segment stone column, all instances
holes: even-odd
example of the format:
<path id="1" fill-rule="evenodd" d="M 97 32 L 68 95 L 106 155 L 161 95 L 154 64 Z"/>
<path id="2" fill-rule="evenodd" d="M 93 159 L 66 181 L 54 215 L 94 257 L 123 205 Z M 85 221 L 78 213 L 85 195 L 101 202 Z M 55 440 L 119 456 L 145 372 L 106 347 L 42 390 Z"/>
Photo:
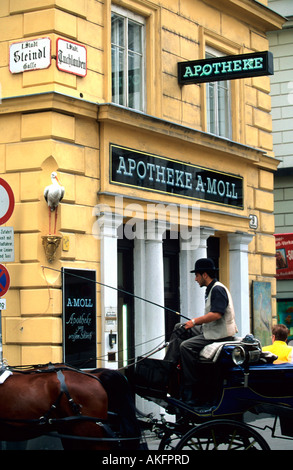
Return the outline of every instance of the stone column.
<path id="1" fill-rule="evenodd" d="M 163 257 L 163 235 L 166 229 L 166 223 L 161 223 L 157 221 L 145 223 L 145 235 L 144 239 L 134 239 L 134 292 L 136 296 L 141 297 L 135 299 L 135 348 L 136 356 L 142 355 L 144 356 L 153 349 L 155 349 L 165 341 L 165 332 L 164 309 L 140 299 L 145 299 L 164 307 L 164 280 Z M 138 409 L 147 414 L 151 413 L 159 419 L 160 407 L 155 407 L 149 401 L 137 396 L 136 403 Z M 163 358 L 165 354 L 165 348 L 159 352 L 151 356 L 151 358 Z"/>
<path id="2" fill-rule="evenodd" d="M 117 353 L 118 337 L 117 324 L 118 326 L 117 284 L 118 280 L 117 271 L 118 266 L 117 245 L 117 230 L 123 221 L 123 217 L 119 215 L 110 213 L 103 213 L 98 219 L 100 234 L 100 263 L 101 285 L 101 307 L 102 329 L 101 339 L 102 343 L 102 353 L 103 359 L 102 366 L 104 367 L 116 369 L 118 357 Z M 111 330 L 117 334 L 117 338 L 116 345 L 111 349 L 109 345 L 109 334 Z M 115 353 L 114 361 L 108 360 L 108 353 Z M 106 319 L 111 317 L 111 323 Z"/>
<path id="3" fill-rule="evenodd" d="M 134 295 L 137 296 L 134 300 L 135 322 L 135 356 L 145 355 L 147 346 L 145 343 L 147 339 L 146 323 L 145 320 L 146 302 L 140 299 L 146 299 L 145 286 L 145 277 L 146 273 L 145 264 L 145 239 L 134 238 L 134 245 L 133 257 L 134 269 Z"/>
<path id="4" fill-rule="evenodd" d="M 244 336 L 250 332 L 250 307 L 249 284 L 248 259 L 248 244 L 253 240 L 253 235 L 246 233 L 240 233 L 228 234 L 229 248 L 229 258 L 230 280 L 230 290 L 232 297 L 235 311 L 237 327 L 238 327 L 238 336 Z"/>
<path id="5" fill-rule="evenodd" d="M 195 274 L 191 274 L 190 271 L 194 269 L 194 264 L 197 259 L 207 257 L 207 241 L 209 237 L 214 235 L 214 229 L 207 227 L 200 227 L 200 239 L 195 243 L 194 241 L 190 243 L 189 249 L 188 250 L 185 241 L 185 249 L 180 251 L 180 288 L 181 310 L 182 315 L 192 318 L 200 316 L 204 314 L 205 301 L 204 299 L 205 289 L 200 288 L 198 284 L 195 281 Z M 183 319 L 184 323 L 187 320 Z"/>
<path id="6" fill-rule="evenodd" d="M 146 240 L 145 241 L 145 299 L 159 305 L 157 306 L 145 301 L 145 340 L 149 341 L 145 347 L 148 351 L 154 348 L 164 340 L 165 331 L 164 306 L 164 278 L 163 255 L 163 235 L 166 229 L 166 222 L 152 221 L 150 224 L 148 221 L 145 233 Z M 156 358 L 162 358 L 164 355 L 164 350 L 151 357 Z"/>

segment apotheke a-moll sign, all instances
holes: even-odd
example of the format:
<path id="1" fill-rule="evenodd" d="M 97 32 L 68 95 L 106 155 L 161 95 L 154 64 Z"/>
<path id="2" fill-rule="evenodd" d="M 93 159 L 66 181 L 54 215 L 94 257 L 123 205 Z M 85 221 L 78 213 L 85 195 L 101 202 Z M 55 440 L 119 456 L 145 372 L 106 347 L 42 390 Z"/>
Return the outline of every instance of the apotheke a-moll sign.
<path id="1" fill-rule="evenodd" d="M 273 58 L 272 52 L 266 51 L 263 52 L 253 53 L 249 54 L 233 55 L 183 62 L 178 62 L 178 81 L 180 85 L 227 80 L 268 75 L 274 75 Z"/>
<path id="2" fill-rule="evenodd" d="M 57 41 L 57 68 L 62 71 L 74 74 L 82 77 L 86 76 L 87 70 L 87 52 L 86 47 L 76 43 L 58 38 Z"/>
<path id="3" fill-rule="evenodd" d="M 63 339 L 64 357 L 63 359 L 66 363 L 74 365 L 78 364 L 82 367 L 86 365 L 87 368 L 91 368 L 96 367 L 97 345 L 96 322 L 96 271 L 92 270 L 72 268 L 62 268 L 63 294 Z"/>
<path id="4" fill-rule="evenodd" d="M 15 43 L 10 45 L 9 60 L 9 68 L 11 73 L 19 73 L 34 70 L 45 69 L 49 67 L 51 63 L 51 42 L 50 38 L 41 38 Z"/>
<path id="5" fill-rule="evenodd" d="M 137 151 L 131 149 L 110 144 L 110 166 L 111 170 L 110 179 L 111 183 L 118 184 L 145 190 L 167 193 L 167 194 L 180 196 L 205 202 L 209 202 L 234 207 L 238 209 L 243 209 L 243 177 L 227 173 L 215 171 L 210 169 L 158 156 Z"/>

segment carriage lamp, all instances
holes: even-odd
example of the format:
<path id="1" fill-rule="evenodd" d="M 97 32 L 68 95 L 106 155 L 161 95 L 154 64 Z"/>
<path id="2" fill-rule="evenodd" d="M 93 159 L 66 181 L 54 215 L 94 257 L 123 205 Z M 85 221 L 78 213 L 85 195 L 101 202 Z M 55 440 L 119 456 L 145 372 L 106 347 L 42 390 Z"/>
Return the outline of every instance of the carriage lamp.
<path id="1" fill-rule="evenodd" d="M 232 359 L 235 365 L 243 365 L 244 363 L 247 365 L 251 363 L 255 363 L 259 361 L 261 354 L 261 349 L 257 347 L 254 349 L 249 350 L 245 350 L 242 346 L 238 345 L 233 349 L 232 354 Z"/>
<path id="2" fill-rule="evenodd" d="M 248 352 L 248 362 L 250 363 L 254 363 L 258 362 L 261 356 L 261 349 L 256 349 Z"/>
<path id="3" fill-rule="evenodd" d="M 244 348 L 241 346 L 235 346 L 235 347 L 232 352 L 232 359 L 235 365 L 241 365 L 245 362 L 246 358 L 246 354 Z"/>

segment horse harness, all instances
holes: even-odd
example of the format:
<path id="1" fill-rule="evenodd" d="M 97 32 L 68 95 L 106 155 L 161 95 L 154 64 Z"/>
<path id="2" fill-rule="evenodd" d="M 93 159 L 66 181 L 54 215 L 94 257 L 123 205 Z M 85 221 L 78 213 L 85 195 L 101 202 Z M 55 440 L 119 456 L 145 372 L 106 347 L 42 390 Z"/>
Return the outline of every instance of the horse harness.
<path id="1" fill-rule="evenodd" d="M 117 437 L 105 420 L 98 418 L 82 415 L 81 410 L 81 405 L 75 403 L 70 394 L 62 370 L 74 371 L 88 376 L 102 383 L 98 377 L 83 371 L 69 367 L 60 367 L 56 368 L 53 364 L 50 363 L 47 369 L 36 369 L 32 371 L 25 371 L 17 370 L 17 372 L 24 373 L 44 373 L 55 372 L 60 383 L 60 392 L 55 402 L 51 406 L 49 410 L 41 417 L 33 419 L 26 419 L 0 418 L 0 422 L 10 422 L 43 425 L 61 424 L 64 422 L 81 420 L 94 422 L 101 427 L 102 427 L 110 438 L 91 438 L 90 440 L 104 441 L 117 440 Z M 74 416 L 70 416 L 61 418 L 54 418 L 50 417 L 52 412 L 56 409 L 63 395 L 65 395 L 69 402 Z M 117 414 L 108 411 L 108 415 L 115 415 Z M 80 435 L 78 439 L 82 438 Z M 74 438 L 71 435 L 70 438 Z"/>
<path id="2" fill-rule="evenodd" d="M 80 408 L 81 410 L 81 405 L 76 404 L 71 397 L 69 393 L 68 388 L 65 381 L 65 377 L 61 369 L 57 369 L 57 377 L 60 383 L 60 394 L 57 400 L 60 401 L 62 394 L 65 394 L 71 406 L 74 415 L 80 415 L 81 413 Z M 51 408 L 54 407 L 55 410 L 56 406 L 54 403 Z"/>

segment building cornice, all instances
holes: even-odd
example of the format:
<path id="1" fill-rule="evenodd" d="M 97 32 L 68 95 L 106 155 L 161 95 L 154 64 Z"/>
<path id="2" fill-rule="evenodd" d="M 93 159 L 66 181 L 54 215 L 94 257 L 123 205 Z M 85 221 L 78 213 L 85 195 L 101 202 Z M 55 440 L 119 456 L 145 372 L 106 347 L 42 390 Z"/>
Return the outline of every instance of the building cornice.
<path id="1" fill-rule="evenodd" d="M 225 13 L 227 13 L 239 18 L 243 21 L 245 19 L 246 22 L 262 29 L 266 32 L 281 29 L 283 25 L 287 20 L 282 16 L 263 4 L 255 0 L 217 0 L 216 5 L 214 0 L 204 0 L 205 3 L 209 4 Z"/>
<path id="2" fill-rule="evenodd" d="M 212 150 L 230 157 L 245 161 L 269 171 L 276 171 L 280 161 L 259 149 L 252 147 L 221 137 L 173 122 L 117 105 L 110 103 L 99 104 L 74 97 L 55 92 L 47 92 L 38 94 L 11 97 L 3 99 L 0 108 L 0 115 L 19 113 L 30 113 L 48 111 L 48 110 L 63 113 L 74 116 L 82 116 L 90 119 L 97 120 L 101 123 L 109 124 L 114 123 L 119 126 L 127 126 L 132 128 L 167 136 L 171 138 L 194 144 L 203 150 Z"/>
<path id="3" fill-rule="evenodd" d="M 230 158 L 234 158 L 248 162 L 261 168 L 265 168 L 270 171 L 275 171 L 279 163 L 277 159 L 265 153 L 263 150 L 245 145 L 237 142 L 205 132 L 169 121 L 132 110 L 113 104 L 105 103 L 98 106 L 98 121 L 107 124 L 115 124 L 118 126 L 136 128 L 141 131 L 145 131 L 163 135 L 186 142 L 194 144 L 202 148 L 202 151 L 206 150 L 213 151 L 229 156 Z"/>
<path id="4" fill-rule="evenodd" d="M 57 111 L 72 115 L 79 115 L 95 119 L 97 114 L 97 103 L 84 100 L 83 98 L 66 95 L 58 92 L 50 91 L 41 93 L 2 98 L 2 103 L 0 107 L 0 115 L 6 114 L 19 113 L 40 112 L 50 110 Z"/>

